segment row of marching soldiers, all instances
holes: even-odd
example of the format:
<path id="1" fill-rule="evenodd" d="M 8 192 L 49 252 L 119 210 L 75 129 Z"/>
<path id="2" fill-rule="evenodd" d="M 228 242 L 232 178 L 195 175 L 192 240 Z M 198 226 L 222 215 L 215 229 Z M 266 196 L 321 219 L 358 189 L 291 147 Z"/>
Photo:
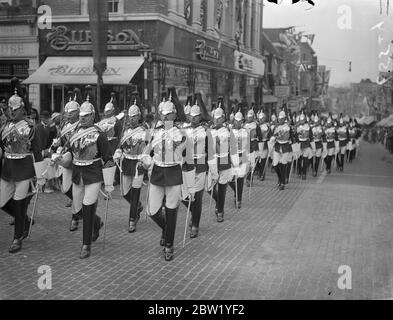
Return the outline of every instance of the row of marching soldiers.
<path id="1" fill-rule="evenodd" d="M 295 158 L 301 173 L 305 175 L 312 152 L 310 146 L 315 144 L 314 150 L 315 156 L 314 173 L 318 170 L 320 157 L 325 154 L 326 169 L 330 172 L 331 158 L 335 153 L 336 143 L 341 155 L 352 136 L 350 128 L 330 127 L 328 118 L 326 129 L 321 127 L 318 117 L 314 117 L 312 126 L 307 122 L 307 118 L 303 113 L 294 126 L 284 110 L 280 112 L 277 119 L 268 120 L 263 111 L 256 114 L 251 109 L 245 117 L 238 111 L 231 120 L 226 115 L 222 97 L 217 103 L 218 107 L 209 115 L 200 94 L 190 95 L 186 107 L 180 104 L 175 88 L 170 88 L 163 96 L 153 125 L 149 126 L 142 118 L 140 99 L 136 95 L 125 112 L 116 116 L 112 101 L 106 104 L 104 111 L 105 118 L 95 124 L 96 108 L 88 99 L 80 105 L 75 98 L 70 98 L 65 107 L 64 117 L 58 136 L 51 145 L 52 154 L 50 159 L 43 159 L 40 145 L 34 125 L 27 119 L 23 101 L 16 93 L 9 99 L 11 117 L 2 131 L 1 150 L 3 165 L 0 187 L 0 207 L 15 218 L 13 242 L 9 250 L 12 254 L 22 249 L 22 241 L 29 235 L 34 219 L 27 217 L 27 208 L 31 199 L 29 188 L 36 190 L 34 205 L 46 179 L 53 177 L 53 172 L 60 168 L 62 173 L 62 192 L 72 200 L 72 214 L 70 231 L 77 231 L 81 218 L 83 222 L 83 235 L 80 259 L 90 257 L 92 242 L 97 240 L 104 223 L 96 212 L 99 194 L 103 193 L 108 201 L 114 189 L 113 184 L 116 170 L 120 171 L 120 192 L 129 204 L 128 232 L 134 233 L 143 209 L 161 229 L 160 245 L 164 247 L 163 253 L 165 260 L 170 261 L 174 255 L 174 241 L 179 205 L 182 201 L 187 207 L 187 219 L 190 212 L 190 238 L 198 237 L 204 191 L 208 192 L 210 200 L 215 199 L 215 213 L 217 222 L 223 222 L 227 185 L 233 189 L 235 206 L 240 210 L 243 194 L 244 179 L 251 188 L 255 171 L 262 181 L 270 158 L 278 177 L 280 191 L 288 183 Z M 147 197 L 144 209 L 140 197 L 144 177 L 148 177 Z M 342 168 L 343 160 L 337 156 L 338 167 Z"/>

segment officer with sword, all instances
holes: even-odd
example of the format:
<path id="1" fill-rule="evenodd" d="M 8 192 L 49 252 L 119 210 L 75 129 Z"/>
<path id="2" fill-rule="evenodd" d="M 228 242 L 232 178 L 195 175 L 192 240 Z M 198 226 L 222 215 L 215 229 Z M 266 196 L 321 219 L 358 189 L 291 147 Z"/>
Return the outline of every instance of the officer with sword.
<path id="1" fill-rule="evenodd" d="M 36 195 L 34 203 L 35 209 L 37 203 L 38 195 L 45 183 L 45 179 L 43 175 L 46 165 L 42 158 L 42 148 L 39 135 L 33 123 L 29 121 L 26 115 L 26 107 L 22 99 L 15 89 L 15 94 L 9 98 L 8 105 L 11 111 L 11 117 L 7 122 L 1 134 L 0 148 L 0 154 L 3 159 L 3 165 L 0 183 L 0 207 L 15 219 L 13 241 L 9 249 L 9 253 L 15 253 L 21 250 L 22 246 L 22 240 L 28 236 L 35 212 L 31 219 L 27 216 L 27 211 L 29 200 L 28 194 L 29 188 L 33 178 L 36 177 Z"/>

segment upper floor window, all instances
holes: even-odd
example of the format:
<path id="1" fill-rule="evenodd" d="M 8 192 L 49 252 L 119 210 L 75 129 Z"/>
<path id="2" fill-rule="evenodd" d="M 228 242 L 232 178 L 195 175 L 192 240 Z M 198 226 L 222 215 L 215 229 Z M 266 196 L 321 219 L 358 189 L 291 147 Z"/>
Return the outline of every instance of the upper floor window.
<path id="1" fill-rule="evenodd" d="M 108 0 L 108 12 L 111 13 L 119 13 L 119 2 L 121 1 L 117 0 Z"/>

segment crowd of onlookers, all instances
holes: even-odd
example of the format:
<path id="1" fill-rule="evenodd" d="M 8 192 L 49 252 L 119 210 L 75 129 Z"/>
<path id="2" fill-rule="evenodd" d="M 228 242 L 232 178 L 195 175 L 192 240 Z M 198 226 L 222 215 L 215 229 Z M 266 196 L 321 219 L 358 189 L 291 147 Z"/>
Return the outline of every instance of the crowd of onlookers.
<path id="1" fill-rule="evenodd" d="M 393 153 L 393 127 L 373 127 L 369 128 L 366 128 L 364 131 L 363 139 L 371 143 L 379 143 L 383 145 L 390 153 Z"/>

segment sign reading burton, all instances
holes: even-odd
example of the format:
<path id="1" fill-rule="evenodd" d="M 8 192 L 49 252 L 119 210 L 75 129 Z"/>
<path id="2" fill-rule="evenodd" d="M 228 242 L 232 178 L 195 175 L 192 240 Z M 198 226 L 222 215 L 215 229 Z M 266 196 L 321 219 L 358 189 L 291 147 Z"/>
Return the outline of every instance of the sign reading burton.
<path id="1" fill-rule="evenodd" d="M 91 50 L 92 41 L 91 32 L 90 30 L 69 30 L 66 26 L 62 25 L 53 28 L 46 36 L 46 40 L 53 49 L 57 51 L 82 50 L 85 51 Z M 108 50 L 135 50 L 148 48 L 149 46 L 141 41 L 138 35 L 131 29 L 124 29 L 116 34 L 112 30 L 108 30 Z"/>

